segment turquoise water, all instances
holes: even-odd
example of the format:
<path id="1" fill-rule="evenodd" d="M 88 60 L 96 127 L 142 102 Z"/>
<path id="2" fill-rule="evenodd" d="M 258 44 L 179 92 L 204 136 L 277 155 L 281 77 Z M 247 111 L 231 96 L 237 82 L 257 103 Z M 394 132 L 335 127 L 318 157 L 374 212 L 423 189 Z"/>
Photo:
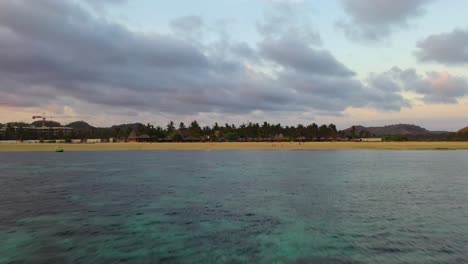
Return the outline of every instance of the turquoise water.
<path id="1" fill-rule="evenodd" d="M 468 151 L 208 151 L 159 152 L 24 153 L 0 153 L 0 263 L 468 263 Z"/>

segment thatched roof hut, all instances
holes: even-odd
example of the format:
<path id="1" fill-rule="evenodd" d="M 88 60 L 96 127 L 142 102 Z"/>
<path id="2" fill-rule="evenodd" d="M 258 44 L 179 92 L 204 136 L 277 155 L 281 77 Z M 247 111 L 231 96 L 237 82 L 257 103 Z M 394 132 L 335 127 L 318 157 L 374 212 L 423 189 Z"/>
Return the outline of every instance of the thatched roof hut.
<path id="1" fill-rule="evenodd" d="M 135 130 L 133 130 L 129 135 L 127 139 L 127 142 L 149 142 L 150 140 L 150 136 L 146 134 L 143 134 L 138 136 Z"/>
<path id="2" fill-rule="evenodd" d="M 138 141 L 138 137 L 136 131 L 134 130 L 132 130 L 127 139 L 127 142 L 136 142 Z"/>
<path id="3" fill-rule="evenodd" d="M 282 133 L 279 134 L 278 134 L 274 137 L 274 141 L 279 141 L 279 142 L 283 141 L 287 140 L 286 139 Z"/>
<path id="4" fill-rule="evenodd" d="M 138 136 L 138 137 L 137 141 L 140 142 L 149 142 L 150 140 L 150 136 L 146 134 L 145 134 Z"/>

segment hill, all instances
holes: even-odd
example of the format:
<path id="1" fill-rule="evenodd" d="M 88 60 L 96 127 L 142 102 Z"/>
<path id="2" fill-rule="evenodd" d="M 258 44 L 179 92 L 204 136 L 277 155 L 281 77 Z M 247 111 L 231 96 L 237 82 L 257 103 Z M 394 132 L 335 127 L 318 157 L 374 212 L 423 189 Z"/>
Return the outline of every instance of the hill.
<path id="1" fill-rule="evenodd" d="M 44 122 L 44 125 L 47 127 L 58 127 L 63 126 L 58 122 L 50 120 L 48 120 Z M 42 121 L 35 121 L 31 123 L 31 125 L 37 127 L 41 127 L 43 125 Z"/>
<path id="2" fill-rule="evenodd" d="M 138 130 L 136 131 L 144 130 L 145 126 L 144 124 L 140 123 L 134 123 L 130 124 L 125 124 L 115 125 L 110 128 L 113 130 L 125 131 Z"/>
<path id="3" fill-rule="evenodd" d="M 352 135 L 354 129 L 354 134 L 358 136 L 360 135 L 367 136 L 379 136 L 402 135 L 427 135 L 442 134 L 446 132 L 438 132 L 430 131 L 426 129 L 419 126 L 407 124 L 395 124 L 397 125 L 392 125 L 380 127 L 374 127 L 354 126 L 344 130 L 347 135 Z"/>
<path id="4" fill-rule="evenodd" d="M 86 122 L 82 121 L 77 121 L 69 124 L 67 126 L 72 128 L 76 131 L 90 131 L 95 128 L 96 127 L 94 127 L 90 125 Z"/>
<path id="5" fill-rule="evenodd" d="M 459 134 L 468 134 L 468 127 L 466 127 L 458 131 Z"/>

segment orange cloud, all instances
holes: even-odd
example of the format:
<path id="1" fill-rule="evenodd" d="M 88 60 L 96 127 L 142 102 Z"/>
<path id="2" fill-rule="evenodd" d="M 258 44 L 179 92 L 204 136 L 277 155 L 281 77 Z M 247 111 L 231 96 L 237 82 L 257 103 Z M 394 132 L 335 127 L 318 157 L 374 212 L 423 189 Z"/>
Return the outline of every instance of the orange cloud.
<path id="1" fill-rule="evenodd" d="M 429 79 L 433 87 L 439 89 L 446 89 L 450 81 L 451 76 L 450 75 L 447 71 L 442 71 L 444 72 L 441 72 L 437 75 L 436 75 Z"/>

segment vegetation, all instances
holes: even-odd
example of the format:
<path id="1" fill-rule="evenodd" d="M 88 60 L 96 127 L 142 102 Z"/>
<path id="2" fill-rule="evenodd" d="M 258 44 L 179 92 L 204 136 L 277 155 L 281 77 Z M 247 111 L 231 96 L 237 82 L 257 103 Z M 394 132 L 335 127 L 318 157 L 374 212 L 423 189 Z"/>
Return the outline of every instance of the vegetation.
<path id="1" fill-rule="evenodd" d="M 359 135 L 363 137 L 380 136 L 403 135 L 421 135 L 438 134 L 442 134 L 447 132 L 433 132 L 419 126 L 406 124 L 399 124 L 395 125 L 391 125 L 379 127 L 374 127 L 354 126 L 343 131 L 347 133 L 355 135 Z"/>
<path id="2" fill-rule="evenodd" d="M 380 137 L 387 141 L 468 141 L 468 133 L 431 132 L 414 125 L 396 125 L 381 127 L 368 128 L 360 126 L 355 126 L 339 132 L 334 124 L 324 125 L 312 124 L 305 126 L 301 124 L 294 126 L 284 126 L 280 124 L 271 124 L 267 122 L 260 123 L 248 123 L 238 126 L 231 124 L 220 125 L 216 123 L 211 126 L 201 126 L 196 120 L 187 125 L 182 122 L 177 125 L 172 120 L 166 126 L 157 126 L 138 123 L 117 125 L 105 128 L 94 127 L 83 121 L 73 122 L 66 126 L 74 129 L 70 132 L 55 131 L 51 129 L 41 131 L 28 128 L 42 126 L 42 121 L 36 121 L 30 124 L 17 122 L 16 123 L 0 124 L 0 140 L 41 140 L 45 142 L 51 140 L 62 139 L 69 143 L 73 139 L 98 139 L 120 141 L 125 141 L 131 132 L 135 131 L 137 135 L 148 135 L 152 142 L 261 142 L 279 142 L 296 141 L 300 142 L 350 140 L 373 137 Z M 59 123 L 52 121 L 48 121 L 44 124 L 48 127 L 61 127 Z"/>
<path id="3" fill-rule="evenodd" d="M 188 126 L 180 122 L 176 129 L 175 122 L 169 122 L 165 127 L 159 126 L 154 126 L 150 124 L 144 125 L 140 123 L 128 124 L 124 124 L 107 128 L 96 128 L 82 121 L 72 123 L 66 126 L 73 128 L 73 131 L 66 135 L 49 132 L 50 133 L 33 130 L 28 128 L 41 125 L 38 121 L 31 124 L 21 123 L 12 123 L 6 124 L 4 132 L 0 134 L 0 140 L 31 140 L 76 139 L 83 139 L 98 138 L 105 139 L 114 138 L 120 141 L 124 141 L 133 130 L 139 135 L 149 135 L 152 141 L 177 141 L 175 142 L 188 141 L 194 142 L 203 141 L 307 141 L 332 140 L 337 139 L 340 135 L 334 124 L 320 126 L 314 123 L 308 126 L 301 125 L 295 126 L 283 126 L 280 124 L 271 124 L 265 121 L 263 124 L 255 123 L 244 124 L 237 126 L 230 124 L 226 124 L 222 126 L 216 123 L 212 126 L 200 126 L 197 121 L 191 122 Z M 45 123 L 47 127 L 59 127 L 60 123 L 49 121 Z"/>
<path id="4" fill-rule="evenodd" d="M 390 136 L 386 136 L 382 139 L 385 141 L 394 141 L 398 142 L 409 141 L 408 136 L 402 135 L 388 135 Z"/>

